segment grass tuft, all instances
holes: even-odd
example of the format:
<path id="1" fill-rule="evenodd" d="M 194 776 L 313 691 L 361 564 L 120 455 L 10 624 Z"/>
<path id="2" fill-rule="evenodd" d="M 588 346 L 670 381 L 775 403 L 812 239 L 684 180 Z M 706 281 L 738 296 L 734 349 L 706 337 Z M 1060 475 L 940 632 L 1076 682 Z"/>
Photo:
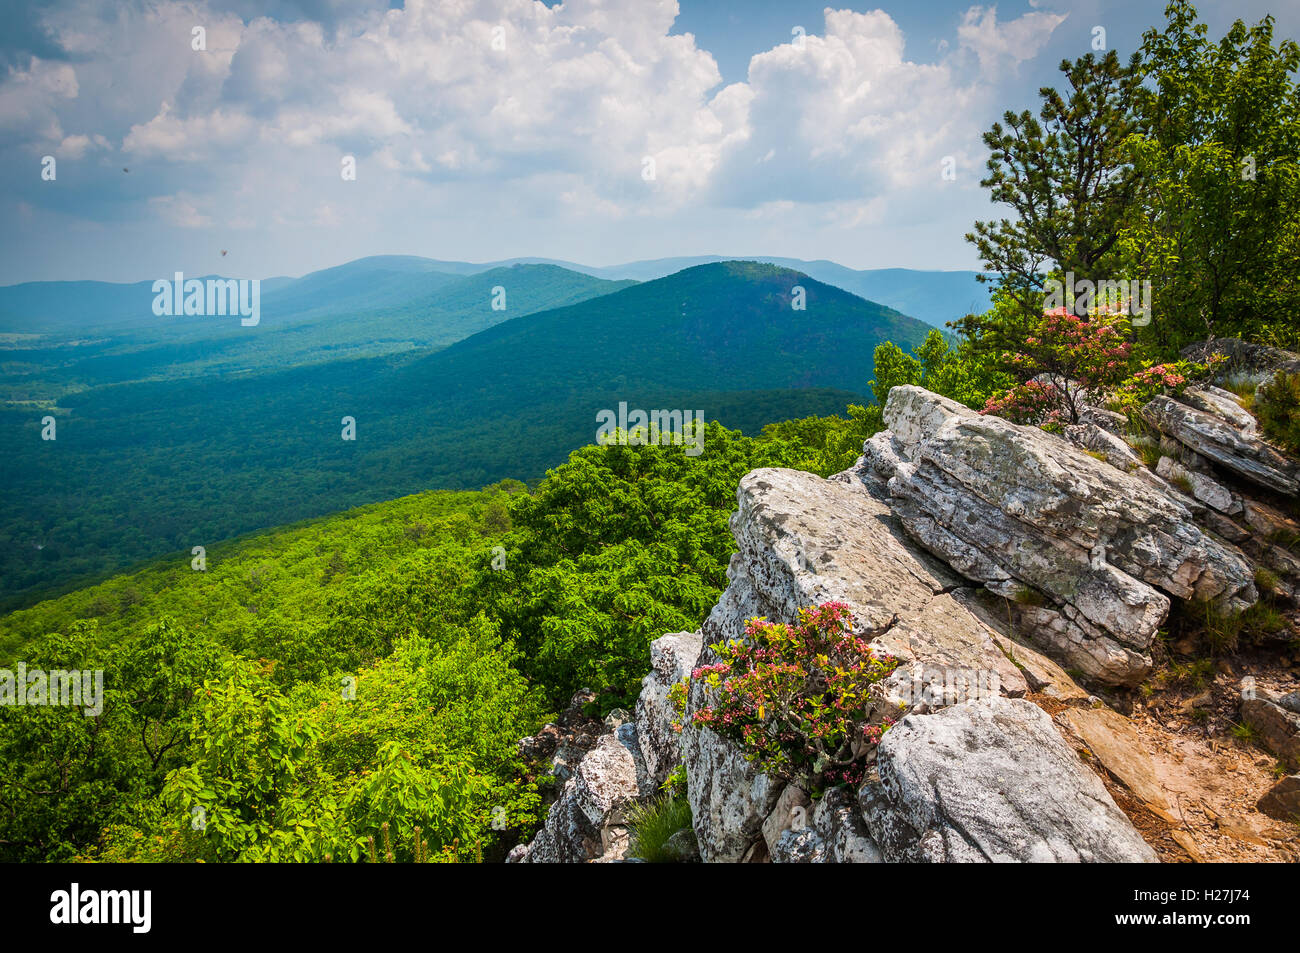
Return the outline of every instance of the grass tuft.
<path id="1" fill-rule="evenodd" d="M 653 863 L 667 863 L 680 862 L 681 858 L 666 846 L 669 839 L 678 832 L 691 827 L 692 817 L 688 800 L 682 796 L 663 796 L 645 804 L 636 805 L 631 809 L 628 822 L 631 838 L 627 855 Z"/>

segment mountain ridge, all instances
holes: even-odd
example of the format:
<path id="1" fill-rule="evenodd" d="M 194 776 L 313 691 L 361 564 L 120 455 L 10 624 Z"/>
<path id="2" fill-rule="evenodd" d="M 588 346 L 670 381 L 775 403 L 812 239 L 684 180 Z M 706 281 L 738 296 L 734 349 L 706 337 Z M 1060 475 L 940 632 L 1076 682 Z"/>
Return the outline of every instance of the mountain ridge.
<path id="1" fill-rule="evenodd" d="M 0 477 L 12 491 L 0 513 L 7 596 L 38 582 L 50 583 L 138 561 L 157 553 L 431 488 L 472 488 L 507 478 L 536 480 L 578 447 L 595 441 L 597 412 L 626 400 L 632 407 L 690 409 L 749 433 L 786 419 L 842 413 L 848 403 L 865 403 L 874 347 L 886 338 L 909 347 L 930 331 L 925 324 L 788 269 L 753 263 L 710 264 L 574 304 L 512 318 L 438 351 L 407 352 L 246 373 L 111 384 L 68 393 L 57 400 L 58 443 L 40 441 L 39 414 L 29 406 L 0 409 L 0 428 L 13 450 L 0 464 Z M 356 420 L 357 441 L 340 440 L 341 418 Z M 114 520 L 134 526 L 131 534 L 97 532 Z M 792 309 L 793 286 L 804 286 L 806 311 Z M 29 556 L 40 545 L 38 565 Z"/>
<path id="2" fill-rule="evenodd" d="M 525 256 L 478 263 L 405 255 L 378 255 L 363 257 L 312 271 L 297 277 L 276 276 L 262 279 L 262 292 L 272 306 L 291 295 L 363 272 L 426 277 L 433 282 L 446 283 L 437 276 L 465 277 L 515 265 L 549 265 L 605 280 L 653 280 L 696 265 L 729 261 L 755 261 L 787 267 L 937 326 L 962 316 L 969 310 L 984 310 L 988 305 L 988 291 L 976 279 L 977 272 L 898 268 L 854 269 L 826 259 L 808 260 L 778 256 L 749 255 L 735 256 L 709 255 L 648 259 L 607 266 L 595 266 L 559 259 Z M 82 306 L 90 293 L 108 299 L 115 315 L 139 311 L 139 299 L 152 300 L 151 281 L 123 282 L 77 281 L 33 281 L 0 287 L 0 330 L 13 330 L 14 314 L 19 307 L 35 307 L 39 297 L 61 292 L 75 299 L 65 307 Z M 212 275 L 193 276 L 206 279 Z"/>

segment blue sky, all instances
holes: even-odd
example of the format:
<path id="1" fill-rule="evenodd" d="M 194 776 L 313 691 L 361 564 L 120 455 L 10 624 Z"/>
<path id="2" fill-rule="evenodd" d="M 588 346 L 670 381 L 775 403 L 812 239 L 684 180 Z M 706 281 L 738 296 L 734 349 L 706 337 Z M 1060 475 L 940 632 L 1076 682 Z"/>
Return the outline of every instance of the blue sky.
<path id="1" fill-rule="evenodd" d="M 827 258 L 855 267 L 973 268 L 978 265 L 962 235 L 993 210 L 978 183 L 986 156 L 979 135 L 1003 110 L 1036 106 L 1036 88 L 1054 81 L 1059 60 L 1088 52 L 1100 27 L 1108 47 L 1130 54 L 1146 27 L 1162 21 L 1163 0 L 1021 0 L 1005 4 L 910 1 L 828 6 L 797 0 L 573 0 L 561 6 L 525 0 L 179 0 L 65 0 L 25 5 L 6 0 L 0 57 L 0 283 L 53 279 L 137 280 L 221 271 L 241 278 L 300 273 L 370 254 L 412 254 L 479 261 L 535 254 L 599 265 L 695 253 Z M 1282 37 L 1300 34 L 1299 5 L 1272 0 L 1198 3 L 1215 37 L 1238 15 L 1252 22 L 1272 11 Z M 355 164 L 355 179 L 342 175 L 348 156 Z M 942 178 L 945 159 L 957 175 Z"/>

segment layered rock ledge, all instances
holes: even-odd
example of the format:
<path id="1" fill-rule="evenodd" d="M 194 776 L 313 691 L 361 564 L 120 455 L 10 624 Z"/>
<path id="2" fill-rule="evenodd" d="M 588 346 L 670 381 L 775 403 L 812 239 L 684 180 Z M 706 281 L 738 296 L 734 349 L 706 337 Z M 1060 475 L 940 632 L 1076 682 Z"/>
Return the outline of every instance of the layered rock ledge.
<path id="1" fill-rule="evenodd" d="M 1156 481 L 1129 470 L 1120 454 L 1102 461 L 1050 433 L 981 414 L 915 386 L 893 387 L 883 415 L 890 428 L 869 440 L 858 464 L 844 476 L 857 480 L 888 503 L 910 536 L 961 574 L 1012 600 L 1022 624 L 1055 659 L 1104 684 L 1135 685 L 1150 670 L 1150 644 L 1170 610 L 1170 597 L 1211 601 L 1223 612 L 1238 612 L 1257 600 L 1251 563 L 1238 549 L 1211 536 L 1196 523 L 1190 510 Z"/>

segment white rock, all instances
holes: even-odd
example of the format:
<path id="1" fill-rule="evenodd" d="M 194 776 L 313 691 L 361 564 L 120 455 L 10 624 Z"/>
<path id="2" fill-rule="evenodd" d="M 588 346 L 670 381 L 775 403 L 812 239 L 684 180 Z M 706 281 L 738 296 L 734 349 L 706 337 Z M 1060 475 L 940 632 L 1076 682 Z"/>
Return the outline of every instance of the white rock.
<path id="1" fill-rule="evenodd" d="M 862 786 L 860 797 L 868 831 L 889 862 L 1153 862 L 1158 859 L 1110 797 L 1102 783 L 1063 742 L 1045 711 L 1024 700 L 1000 699 L 993 702 L 953 706 L 931 715 L 906 717 L 886 734 L 878 753 L 879 780 Z"/>

